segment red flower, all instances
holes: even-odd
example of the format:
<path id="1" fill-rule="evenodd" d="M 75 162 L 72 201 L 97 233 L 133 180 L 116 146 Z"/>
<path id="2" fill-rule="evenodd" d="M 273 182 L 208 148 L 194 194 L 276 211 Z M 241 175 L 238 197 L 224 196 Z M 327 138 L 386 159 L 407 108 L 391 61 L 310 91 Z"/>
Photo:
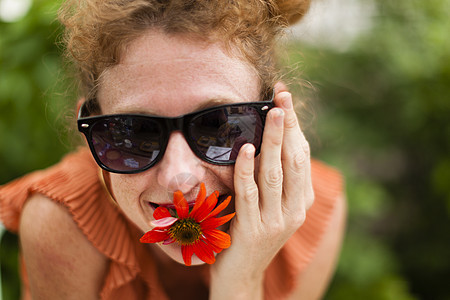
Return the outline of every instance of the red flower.
<path id="1" fill-rule="evenodd" d="M 211 264 L 215 262 L 214 252 L 219 253 L 231 245 L 231 239 L 228 234 L 215 228 L 226 223 L 234 217 L 235 213 L 230 214 L 220 217 L 216 217 L 219 213 L 227 207 L 231 200 L 231 196 L 216 207 L 219 193 L 216 191 L 206 198 L 206 190 L 204 184 L 202 183 L 193 208 L 189 213 L 189 206 L 181 191 L 174 192 L 174 203 L 177 216 L 173 217 L 166 207 L 157 207 L 152 216 L 156 219 L 151 224 L 156 227 L 142 236 L 140 240 L 143 243 L 156 243 L 160 242 L 164 245 L 170 244 L 176 242 L 180 245 L 183 258 L 185 265 L 191 266 L 191 258 L 194 253 L 204 262 Z"/>

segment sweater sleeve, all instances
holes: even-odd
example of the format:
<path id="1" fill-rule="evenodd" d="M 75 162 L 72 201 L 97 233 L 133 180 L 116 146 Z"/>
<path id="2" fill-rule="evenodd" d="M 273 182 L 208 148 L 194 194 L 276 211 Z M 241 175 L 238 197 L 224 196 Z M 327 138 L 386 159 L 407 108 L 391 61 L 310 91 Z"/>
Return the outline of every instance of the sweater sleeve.
<path id="1" fill-rule="evenodd" d="M 8 230 L 17 233 L 19 229 L 21 211 L 28 198 L 35 193 L 41 194 L 65 206 L 77 225 L 89 241 L 106 257 L 110 260 L 110 267 L 105 279 L 102 295 L 103 299 L 110 298 L 113 292 L 132 282 L 140 271 L 135 252 L 135 243 L 130 235 L 130 225 L 128 221 L 110 199 L 99 179 L 99 169 L 87 149 L 82 148 L 76 152 L 69 154 L 59 163 L 47 169 L 34 172 L 5 185 L 0 187 L 0 219 Z"/>

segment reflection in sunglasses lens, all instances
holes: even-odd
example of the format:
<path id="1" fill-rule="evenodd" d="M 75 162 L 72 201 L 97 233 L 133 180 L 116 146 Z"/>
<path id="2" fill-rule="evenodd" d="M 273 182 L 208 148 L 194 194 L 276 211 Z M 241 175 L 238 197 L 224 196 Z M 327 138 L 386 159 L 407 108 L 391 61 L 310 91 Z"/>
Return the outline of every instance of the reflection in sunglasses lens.
<path id="1" fill-rule="evenodd" d="M 251 143 L 258 147 L 261 141 L 262 129 L 262 121 L 258 113 L 255 108 L 244 106 L 233 106 L 206 113 L 195 118 L 191 122 L 189 130 L 191 138 L 199 151 L 208 158 L 214 161 L 221 162 L 228 162 L 236 160 L 239 150 L 245 143 Z"/>
<path id="2" fill-rule="evenodd" d="M 134 117 L 114 117 L 97 122 L 92 129 L 92 141 L 97 155 L 99 159 L 103 164 L 111 169 L 125 171 L 140 169 L 146 167 L 154 161 L 160 152 L 161 134 L 162 130 L 158 124 L 152 121 Z"/>
<path id="3" fill-rule="evenodd" d="M 219 164 L 229 164 L 235 161 L 241 147 L 247 143 L 254 144 L 258 154 L 261 143 L 263 128 L 263 111 L 268 111 L 268 106 L 250 105 L 237 105 L 225 105 L 214 109 L 187 115 L 180 118 L 161 118 L 142 115 L 115 115 L 93 118 L 90 125 L 79 121 L 79 128 L 89 128 L 89 133 L 80 129 L 90 140 L 90 146 L 93 151 L 97 161 L 103 167 L 110 171 L 129 173 L 135 173 L 147 169 L 163 156 L 162 152 L 166 148 L 170 133 L 167 128 L 180 121 L 188 120 L 187 128 L 176 127 L 169 130 L 183 130 L 186 139 L 192 150 L 200 158 L 209 162 Z"/>

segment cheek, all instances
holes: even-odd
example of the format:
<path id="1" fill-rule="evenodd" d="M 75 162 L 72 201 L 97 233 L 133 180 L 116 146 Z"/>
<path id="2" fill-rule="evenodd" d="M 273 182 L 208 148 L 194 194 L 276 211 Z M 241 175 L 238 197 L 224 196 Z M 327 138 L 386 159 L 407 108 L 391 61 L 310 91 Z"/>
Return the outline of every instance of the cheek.
<path id="1" fill-rule="evenodd" d="M 234 185 L 233 181 L 234 171 L 234 166 L 220 166 L 210 165 L 208 169 L 209 169 L 210 178 L 214 178 L 214 181 L 212 187 L 220 187 L 218 190 L 222 192 L 233 193 L 234 193 Z"/>
<path id="2" fill-rule="evenodd" d="M 209 167 L 210 173 L 211 172 L 218 182 L 220 186 L 227 187 L 228 191 L 234 194 L 234 166 L 211 166 L 213 167 Z M 260 162 L 260 156 L 256 156 L 258 157 L 255 157 L 255 168 L 254 172 L 255 176 L 254 175 L 256 181 L 256 174 L 258 174 Z"/>
<path id="3" fill-rule="evenodd" d="M 138 177 L 134 175 L 111 174 L 111 188 L 113 192 L 115 198 L 119 205 L 123 208 L 133 203 L 138 203 L 139 195 L 143 189 L 140 185 L 140 181 Z"/>
<path id="4" fill-rule="evenodd" d="M 130 220 L 139 228 L 144 232 L 150 230 L 149 223 L 152 217 L 152 213 L 149 212 L 149 208 L 145 209 L 141 200 L 141 196 L 145 188 L 145 180 L 143 180 L 142 176 L 134 175 L 111 174 L 111 188 L 118 205 L 120 209 L 127 217 Z"/>

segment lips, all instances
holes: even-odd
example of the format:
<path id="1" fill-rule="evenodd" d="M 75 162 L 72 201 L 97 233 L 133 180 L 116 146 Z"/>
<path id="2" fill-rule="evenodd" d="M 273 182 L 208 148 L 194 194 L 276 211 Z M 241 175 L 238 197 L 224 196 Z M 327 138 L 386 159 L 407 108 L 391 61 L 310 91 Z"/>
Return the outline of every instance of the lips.
<path id="1" fill-rule="evenodd" d="M 168 209 L 173 216 L 175 212 L 176 213 L 175 205 L 172 203 L 163 204 L 159 204 L 152 202 L 147 202 L 154 211 L 157 207 L 164 207 Z M 229 195 L 223 194 L 221 195 L 219 195 L 217 203 L 215 207 L 216 207 L 225 200 L 228 196 Z M 192 201 L 188 203 L 190 210 L 195 205 L 195 201 Z"/>
<path id="2" fill-rule="evenodd" d="M 175 205 L 173 203 L 163 204 L 158 204 L 153 202 L 149 202 L 150 206 L 154 209 L 156 209 L 158 207 L 166 207 L 164 208 L 175 210 Z M 193 202 L 188 202 L 189 207 L 192 208 L 194 206 L 195 202 L 196 201 L 191 201 Z"/>

